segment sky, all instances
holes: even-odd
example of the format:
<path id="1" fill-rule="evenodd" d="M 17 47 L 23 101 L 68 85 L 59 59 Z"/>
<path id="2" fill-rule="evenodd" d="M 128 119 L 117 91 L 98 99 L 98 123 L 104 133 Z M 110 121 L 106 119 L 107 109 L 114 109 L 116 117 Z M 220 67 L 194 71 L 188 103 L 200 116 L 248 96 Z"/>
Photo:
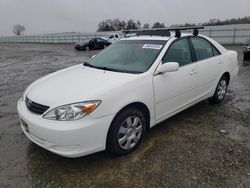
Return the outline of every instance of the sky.
<path id="1" fill-rule="evenodd" d="M 239 17 L 250 16 L 250 0 L 168 0 L 0 0 L 0 36 L 13 35 L 12 30 L 14 24 L 23 24 L 26 28 L 25 34 L 41 34 L 48 33 L 71 32 L 95 32 L 100 21 L 107 19 L 112 19 L 117 18 L 121 20 L 127 20 L 131 18 L 151 25 L 157 21 L 163 22 L 167 27 L 173 24 L 192 23 L 199 23 L 207 21 L 212 18 L 218 18 L 222 20 L 230 18 Z"/>

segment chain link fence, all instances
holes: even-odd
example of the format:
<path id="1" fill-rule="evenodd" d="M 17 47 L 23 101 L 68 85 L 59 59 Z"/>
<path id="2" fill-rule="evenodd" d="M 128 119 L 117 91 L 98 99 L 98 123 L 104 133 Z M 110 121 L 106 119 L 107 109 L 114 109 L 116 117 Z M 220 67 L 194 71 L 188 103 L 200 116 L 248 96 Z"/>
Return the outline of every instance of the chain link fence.
<path id="1" fill-rule="evenodd" d="M 4 37 L 0 37 L 0 42 L 5 43 L 75 43 L 81 41 L 90 39 L 94 37 L 108 37 L 109 33 L 105 33 L 101 32 L 103 33 L 64 33 L 52 34 L 34 35 L 18 36 Z"/>
<path id="2" fill-rule="evenodd" d="M 108 37 L 110 34 L 110 32 L 102 32 L 98 33 L 61 33 L 55 34 L 33 35 L 20 36 L 6 37 L 0 37 L 0 42 L 5 43 L 75 43 L 81 41 L 90 39 L 94 37 Z M 222 44 L 240 44 L 244 43 L 247 39 L 250 39 L 250 26 L 249 28 L 245 28 L 215 29 L 217 27 L 212 27 L 214 28 L 204 28 L 206 29 L 200 31 L 200 33 L 210 37 L 214 39 L 218 42 Z M 123 33 L 119 32 L 117 32 L 121 35 Z"/>

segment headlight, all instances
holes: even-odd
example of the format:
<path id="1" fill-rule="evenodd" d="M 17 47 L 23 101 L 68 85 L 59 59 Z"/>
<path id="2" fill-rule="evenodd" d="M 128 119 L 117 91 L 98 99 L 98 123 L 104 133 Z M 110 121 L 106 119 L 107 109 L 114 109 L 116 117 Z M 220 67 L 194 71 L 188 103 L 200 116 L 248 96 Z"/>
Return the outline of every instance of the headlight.
<path id="1" fill-rule="evenodd" d="M 25 99 L 25 95 L 28 88 L 28 86 L 27 86 L 24 91 L 22 95 L 22 101 L 26 100 Z"/>
<path id="2" fill-rule="evenodd" d="M 43 118 L 53 120 L 64 121 L 68 121 L 77 120 L 84 117 L 85 116 L 93 111 L 100 105 L 101 101 L 97 100 L 99 101 L 91 101 L 76 103 L 65 105 L 55 108 L 46 113 L 43 117 Z"/>

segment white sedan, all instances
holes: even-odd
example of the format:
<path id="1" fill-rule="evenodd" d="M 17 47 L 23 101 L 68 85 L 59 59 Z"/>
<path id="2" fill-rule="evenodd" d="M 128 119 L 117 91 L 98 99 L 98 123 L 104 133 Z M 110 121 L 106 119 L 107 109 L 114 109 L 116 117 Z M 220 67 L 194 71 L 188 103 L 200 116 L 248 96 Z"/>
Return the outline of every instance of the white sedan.
<path id="1" fill-rule="evenodd" d="M 24 92 L 17 105 L 22 130 L 29 139 L 38 145 L 54 153 L 67 157 L 78 157 L 107 149 L 111 154 L 121 155 L 127 154 L 136 149 L 148 129 L 183 110 L 203 100 L 209 99 L 212 103 L 219 103 L 224 99 L 228 86 L 234 79 L 238 72 L 237 53 L 226 49 L 210 38 L 200 35 L 184 34 L 180 36 L 148 36 L 142 35 L 125 38 L 112 45 L 87 62 L 52 73 L 32 83 Z"/>

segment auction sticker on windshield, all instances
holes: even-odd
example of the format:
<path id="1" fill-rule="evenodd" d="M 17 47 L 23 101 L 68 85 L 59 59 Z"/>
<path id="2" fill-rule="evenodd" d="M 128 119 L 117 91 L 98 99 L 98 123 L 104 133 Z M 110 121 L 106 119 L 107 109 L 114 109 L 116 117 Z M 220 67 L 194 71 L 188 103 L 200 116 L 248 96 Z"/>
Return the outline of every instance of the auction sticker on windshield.
<path id="1" fill-rule="evenodd" d="M 154 44 L 144 44 L 142 48 L 149 49 L 153 49 L 160 50 L 162 47 L 162 45 Z"/>

